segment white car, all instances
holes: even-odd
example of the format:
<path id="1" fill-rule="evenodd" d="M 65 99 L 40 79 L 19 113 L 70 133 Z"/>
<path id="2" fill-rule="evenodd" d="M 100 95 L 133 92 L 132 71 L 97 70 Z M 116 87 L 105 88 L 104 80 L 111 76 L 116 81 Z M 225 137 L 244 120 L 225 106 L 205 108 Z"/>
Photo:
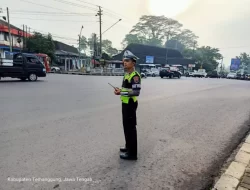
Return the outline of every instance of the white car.
<path id="1" fill-rule="evenodd" d="M 227 76 L 228 79 L 235 79 L 237 76 L 237 74 L 235 73 L 230 72 Z"/>
<path id="2" fill-rule="evenodd" d="M 206 70 L 204 69 L 199 69 L 198 71 L 193 73 L 193 76 L 196 77 L 200 77 L 200 78 L 208 76 L 207 75 Z"/>
<path id="3" fill-rule="evenodd" d="M 150 73 L 151 71 L 151 75 L 152 77 L 159 76 L 159 70 L 155 68 L 151 69 Z"/>
<path id="4" fill-rule="evenodd" d="M 61 70 L 59 67 L 57 67 L 53 66 L 52 68 L 51 66 L 51 71 L 53 72 L 57 72 Z"/>

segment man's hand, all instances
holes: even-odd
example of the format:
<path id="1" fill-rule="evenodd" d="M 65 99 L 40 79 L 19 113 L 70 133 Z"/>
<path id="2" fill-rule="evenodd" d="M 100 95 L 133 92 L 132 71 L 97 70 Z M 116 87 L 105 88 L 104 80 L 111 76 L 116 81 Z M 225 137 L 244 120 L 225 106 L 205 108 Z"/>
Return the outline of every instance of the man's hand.
<path id="1" fill-rule="evenodd" d="M 116 95 L 120 95 L 121 90 L 119 88 L 115 88 L 114 94 Z"/>

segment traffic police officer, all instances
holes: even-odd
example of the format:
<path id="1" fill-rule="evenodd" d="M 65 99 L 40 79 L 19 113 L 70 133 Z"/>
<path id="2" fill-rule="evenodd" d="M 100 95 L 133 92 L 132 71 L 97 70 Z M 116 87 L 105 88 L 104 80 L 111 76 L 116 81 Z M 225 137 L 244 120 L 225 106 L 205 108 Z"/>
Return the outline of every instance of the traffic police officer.
<path id="1" fill-rule="evenodd" d="M 117 95 L 121 95 L 120 96 L 122 103 L 122 115 L 124 132 L 125 138 L 125 143 L 126 141 L 125 147 L 119 149 L 121 153 L 120 156 L 121 159 L 132 160 L 137 160 L 137 132 L 136 127 L 137 123 L 136 114 L 137 107 L 138 105 L 137 96 L 139 96 L 141 88 L 141 79 L 140 75 L 135 69 L 136 60 L 138 59 L 134 54 L 127 50 L 126 50 L 123 57 L 124 69 L 125 67 L 126 72 L 124 76 L 122 85 L 122 89 L 116 88 L 114 92 L 116 96 Z"/>

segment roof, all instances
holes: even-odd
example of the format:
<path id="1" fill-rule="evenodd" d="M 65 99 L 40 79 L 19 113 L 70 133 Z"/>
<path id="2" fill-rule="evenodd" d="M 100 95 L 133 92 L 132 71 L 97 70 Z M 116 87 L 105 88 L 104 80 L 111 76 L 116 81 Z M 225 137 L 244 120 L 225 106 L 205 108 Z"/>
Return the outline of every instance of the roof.
<path id="1" fill-rule="evenodd" d="M 166 59 L 168 60 L 168 64 L 182 65 L 193 64 L 194 64 L 194 60 L 189 59 L 185 59 L 181 53 L 177 50 L 169 48 L 164 48 L 153 46 L 146 45 L 140 44 L 130 44 L 119 54 L 116 55 L 112 57 L 114 61 L 115 60 L 122 60 L 123 55 L 126 50 L 128 50 L 132 52 L 135 56 L 139 57 L 139 60 L 137 60 L 138 64 L 146 64 L 146 56 L 153 56 L 153 60 L 154 60 L 152 64 L 160 65 L 165 64 L 166 64 Z"/>
<path id="2" fill-rule="evenodd" d="M 10 24 L 10 31 L 12 35 L 20 36 L 24 36 L 24 35 L 29 37 L 32 35 L 28 33 L 27 33 L 21 29 L 15 26 Z M 8 34 L 9 30 L 8 23 L 6 21 L 2 20 L 0 20 L 0 31 L 3 32 L 7 32 Z"/>
<path id="3" fill-rule="evenodd" d="M 182 54 L 177 50 L 172 49 L 168 48 L 164 48 L 153 46 L 144 45 L 140 44 L 131 44 L 127 46 L 121 53 L 114 56 L 113 57 L 114 60 L 122 60 L 123 55 L 126 50 L 128 50 L 132 52 L 135 56 L 139 57 L 138 63 L 146 63 L 146 56 L 153 56 L 154 58 L 154 64 L 165 64 L 166 60 L 166 57 L 171 58 L 183 58 Z"/>
<path id="4" fill-rule="evenodd" d="M 0 25 L 3 25 L 8 27 L 8 23 L 5 21 L 0 19 Z M 18 30 L 23 30 L 19 28 L 11 24 L 10 23 L 10 28 Z"/>
<path id="5" fill-rule="evenodd" d="M 59 51 L 63 51 L 63 53 L 68 54 L 72 54 L 70 53 L 77 54 L 78 56 L 79 52 L 78 49 L 74 47 L 63 43 L 58 41 L 54 41 L 55 47 L 56 50 Z"/>

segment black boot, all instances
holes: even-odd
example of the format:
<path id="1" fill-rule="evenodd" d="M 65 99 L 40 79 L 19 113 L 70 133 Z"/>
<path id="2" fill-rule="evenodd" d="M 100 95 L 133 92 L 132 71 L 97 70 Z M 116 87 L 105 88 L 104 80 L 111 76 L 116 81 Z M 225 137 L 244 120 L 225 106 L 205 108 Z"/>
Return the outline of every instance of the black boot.
<path id="1" fill-rule="evenodd" d="M 129 154 L 127 151 L 126 153 L 122 153 L 120 154 L 120 158 L 126 160 L 137 160 L 137 156 Z"/>
<path id="2" fill-rule="evenodd" d="M 120 153 L 121 152 L 125 153 L 128 152 L 127 148 L 125 147 L 121 147 L 120 149 Z"/>

